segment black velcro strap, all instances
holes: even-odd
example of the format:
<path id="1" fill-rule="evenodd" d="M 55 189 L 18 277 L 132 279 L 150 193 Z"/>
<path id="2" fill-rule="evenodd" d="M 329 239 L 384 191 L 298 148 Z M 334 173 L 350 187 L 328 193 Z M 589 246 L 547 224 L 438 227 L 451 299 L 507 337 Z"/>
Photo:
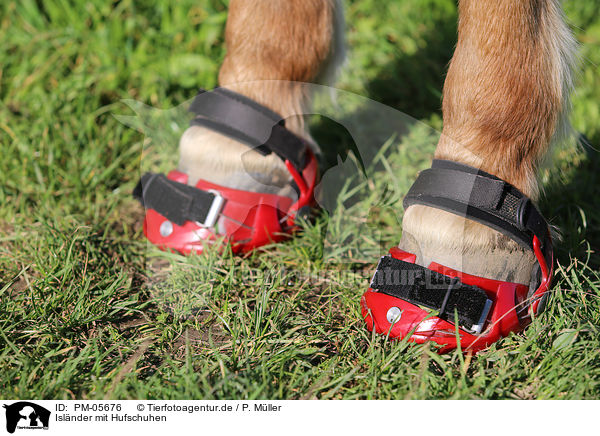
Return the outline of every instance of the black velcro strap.
<path id="1" fill-rule="evenodd" d="M 403 300 L 413 304 L 440 311 L 438 317 L 453 323 L 456 309 L 459 325 L 468 330 L 481 331 L 491 305 L 491 300 L 489 300 L 485 291 L 477 287 L 466 285 L 457 278 L 452 278 L 415 264 L 396 259 L 388 255 L 381 258 L 371 283 L 370 287 L 380 292 Z"/>
<path id="2" fill-rule="evenodd" d="M 437 208 L 474 220 L 490 227 L 508 236 L 526 248 L 532 249 L 533 234 L 537 236 L 541 243 L 548 265 L 551 263 L 551 243 L 547 222 L 529 198 L 512 185 L 488 173 L 466 165 L 444 160 L 434 160 L 431 168 L 421 172 L 405 197 L 403 204 L 405 209 L 414 204 L 419 204 Z"/>
<path id="3" fill-rule="evenodd" d="M 299 170 L 304 169 L 307 143 L 286 128 L 285 123 L 280 115 L 244 96 L 223 88 L 216 88 L 211 91 L 200 91 L 189 108 L 196 116 L 190 124 L 206 127 L 249 145 L 261 154 L 266 155 L 273 152 L 283 160 L 288 160 Z"/>
<path id="4" fill-rule="evenodd" d="M 144 207 L 154 210 L 176 224 L 181 226 L 187 221 L 197 222 L 204 225 L 210 213 L 214 213 L 215 201 L 222 201 L 222 197 L 210 192 L 203 191 L 197 188 L 170 180 L 164 174 L 157 174 L 148 172 L 142 176 L 133 193 L 134 197 L 140 201 Z"/>

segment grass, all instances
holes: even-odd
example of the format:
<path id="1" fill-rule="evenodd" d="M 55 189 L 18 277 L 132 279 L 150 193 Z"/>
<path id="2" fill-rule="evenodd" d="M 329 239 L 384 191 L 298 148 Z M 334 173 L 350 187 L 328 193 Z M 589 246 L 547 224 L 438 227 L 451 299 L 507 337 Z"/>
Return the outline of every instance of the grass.
<path id="1" fill-rule="evenodd" d="M 600 212 L 599 153 L 590 147 L 566 147 L 557 151 L 557 166 L 544 172 L 545 191 L 541 209 L 564 234 L 557 246 L 558 268 L 549 307 L 524 333 L 510 336 L 479 355 L 466 358 L 457 352 L 439 357 L 430 346 L 416 346 L 368 334 L 360 318 L 359 301 L 378 254 L 399 240 L 400 199 L 418 169 L 428 165 L 440 124 L 440 92 L 445 69 L 455 42 L 456 4 L 449 0 L 406 0 L 399 2 L 351 1 L 347 6 L 350 61 L 337 86 L 399 109 L 423 122 L 402 118 L 403 135 L 385 135 L 372 143 L 386 145 L 381 153 L 366 143 L 372 131 L 365 125 L 355 146 L 345 129 L 324 117 L 313 120 L 315 136 L 323 144 L 331 144 L 325 160 L 335 163 L 340 152 L 342 165 L 328 175 L 339 182 L 345 170 L 355 178 L 342 187 L 330 214 L 322 213 L 293 240 L 241 258 L 226 254 L 184 257 L 162 253 L 146 244 L 141 229 L 143 212 L 129 195 L 137 180 L 143 151 L 144 165 L 168 167 L 168 160 L 152 161 L 152 156 L 172 156 L 177 144 L 164 142 L 177 134 L 157 128 L 147 137 L 117 120 L 114 114 L 135 115 L 121 100 L 132 99 L 166 111 L 149 112 L 166 121 L 174 108 L 192 97 L 198 87 L 212 88 L 222 58 L 226 3 L 220 0 L 80 2 L 21 0 L 0 3 L 0 281 L 0 398 L 324 398 L 482 398 L 600 398 L 600 257 Z M 597 14 L 600 1 L 565 2 L 566 13 L 582 46 L 582 70 L 574 98 L 573 125 L 600 150 L 600 19 Z M 359 175 L 353 155 L 345 156 L 344 149 L 355 147 L 369 156 L 365 163 L 368 180 Z M 343 115 L 356 116 L 349 108 Z"/>

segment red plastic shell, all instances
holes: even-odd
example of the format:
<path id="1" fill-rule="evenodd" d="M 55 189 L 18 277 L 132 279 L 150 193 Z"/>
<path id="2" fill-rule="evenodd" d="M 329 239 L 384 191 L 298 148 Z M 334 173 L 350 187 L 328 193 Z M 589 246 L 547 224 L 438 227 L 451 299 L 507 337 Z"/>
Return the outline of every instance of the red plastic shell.
<path id="1" fill-rule="evenodd" d="M 479 335 L 468 332 L 436 316 L 431 316 L 429 312 L 415 305 L 395 297 L 381 293 L 369 288 L 361 300 L 361 312 L 369 330 L 398 339 L 406 338 L 410 341 L 418 343 L 432 341 L 440 345 L 439 353 L 449 352 L 459 346 L 465 352 L 478 352 L 512 332 L 519 332 L 531 321 L 529 317 L 520 319 L 517 313 L 519 308 L 529 305 L 533 311 L 537 310 L 537 305 L 533 306 L 548 289 L 551 276 L 540 249 L 538 240 L 538 259 L 542 268 L 542 283 L 534 294 L 535 301 L 530 305 L 527 299 L 529 287 L 521 284 L 499 281 L 467 274 L 432 262 L 427 268 L 450 277 L 457 277 L 465 284 L 479 287 L 485 291 L 492 303 L 483 331 Z M 411 263 L 415 263 L 416 259 L 415 255 L 395 247 L 390 250 L 391 257 Z M 401 316 L 393 324 L 388 321 L 387 313 L 393 307 L 400 309 Z"/>
<path id="2" fill-rule="evenodd" d="M 308 162 L 301 175 L 288 160 L 285 163 L 300 191 L 296 203 L 288 197 L 273 194 L 257 193 L 233 189 L 214 184 L 204 180 L 199 180 L 195 187 L 204 190 L 215 190 L 226 200 L 215 227 L 209 229 L 189 220 L 181 226 L 171 222 L 172 230 L 167 236 L 161 235 L 161 226 L 168 219 L 151 209 L 147 210 L 143 228 L 146 236 L 150 242 L 165 250 L 177 251 L 183 254 L 194 252 L 200 253 L 206 244 L 213 244 L 220 240 L 231 243 L 233 253 L 247 252 L 271 242 L 278 242 L 288 237 L 296 229 L 295 220 L 298 210 L 306 206 L 314 206 L 314 191 L 318 174 L 317 162 L 313 153 L 308 149 Z M 187 183 L 188 178 L 186 174 L 173 170 L 167 175 L 168 179 L 182 183 Z"/>

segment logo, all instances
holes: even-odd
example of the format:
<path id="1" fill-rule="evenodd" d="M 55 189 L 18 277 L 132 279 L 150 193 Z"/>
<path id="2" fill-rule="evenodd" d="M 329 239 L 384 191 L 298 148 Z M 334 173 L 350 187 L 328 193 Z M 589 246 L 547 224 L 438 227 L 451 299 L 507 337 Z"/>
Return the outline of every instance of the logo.
<path id="1" fill-rule="evenodd" d="M 48 429 L 51 412 L 43 407 L 33 403 L 23 401 L 21 402 L 17 402 L 10 405 L 2 405 L 6 410 L 6 428 L 9 433 L 14 433 L 16 429 Z"/>

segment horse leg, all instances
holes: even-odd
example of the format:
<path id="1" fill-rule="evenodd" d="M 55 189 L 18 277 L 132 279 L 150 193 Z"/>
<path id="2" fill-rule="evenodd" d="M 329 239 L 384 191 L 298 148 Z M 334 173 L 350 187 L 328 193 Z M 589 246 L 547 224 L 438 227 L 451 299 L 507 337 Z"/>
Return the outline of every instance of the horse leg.
<path id="1" fill-rule="evenodd" d="M 219 85 L 251 98 L 286 118 L 286 127 L 314 145 L 301 116 L 309 102 L 309 96 L 303 94 L 301 86 L 292 82 L 310 82 L 319 80 L 335 67 L 343 47 L 341 33 L 343 21 L 342 12 L 335 0 L 231 0 L 229 8 L 225 37 L 227 53 L 219 73 Z M 180 155 L 179 170 L 188 173 L 190 184 L 195 184 L 199 178 L 224 186 L 250 191 L 278 193 L 284 195 L 289 187 L 290 174 L 281 160 L 273 154 L 265 157 L 234 140 L 202 127 L 192 126 L 185 131 L 180 141 Z"/>
<path id="2" fill-rule="evenodd" d="M 538 198 L 539 188 L 536 176 L 541 161 L 554 141 L 565 131 L 567 111 L 572 81 L 572 68 L 576 44 L 563 18 L 559 0 L 459 0 L 458 43 L 448 71 L 443 94 L 443 132 L 435 153 L 436 158 L 456 161 L 477 167 L 509 182 L 533 199 Z M 432 261 L 478 276 L 528 284 L 534 262 L 533 255 L 502 234 L 482 225 L 443 211 L 415 204 L 407 209 L 403 221 L 403 234 L 399 247 L 419 255 L 417 262 L 426 267 Z"/>

